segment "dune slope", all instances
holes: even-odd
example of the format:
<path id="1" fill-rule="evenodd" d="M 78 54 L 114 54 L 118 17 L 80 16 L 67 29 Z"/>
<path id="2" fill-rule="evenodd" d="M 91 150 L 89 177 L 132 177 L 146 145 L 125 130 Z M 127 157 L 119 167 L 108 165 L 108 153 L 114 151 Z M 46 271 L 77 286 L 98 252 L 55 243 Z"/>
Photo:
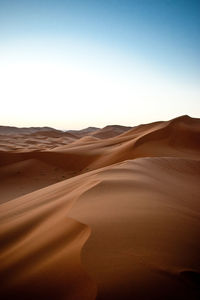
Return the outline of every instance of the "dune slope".
<path id="1" fill-rule="evenodd" d="M 0 269 L 1 279 L 3 277 L 1 294 L 11 297 L 16 294 L 23 294 L 24 299 L 28 299 L 29 295 L 39 298 L 58 299 L 95 299 L 97 289 L 97 299 L 133 299 L 133 296 L 142 299 L 168 299 L 173 295 L 181 299 L 198 299 L 199 294 L 198 285 L 192 277 L 189 272 L 198 278 L 200 271 L 199 257 L 200 245 L 198 238 L 200 234 L 200 211 L 199 200 L 200 194 L 198 184 L 200 177 L 200 162 L 188 159 L 166 158 L 145 158 L 125 162 L 81 175 L 8 202 L 1 206 L 1 225 L 0 236 L 2 248 Z M 81 249 L 91 230 L 91 234 L 83 249 L 82 256 L 83 269 L 80 264 L 80 253 Z"/>
<path id="2" fill-rule="evenodd" d="M 0 214 L 0 299 L 66 299 L 73 300 L 142 299 L 193 299 L 200 299 L 200 263 L 199 259 L 200 247 L 199 239 L 200 235 L 200 120 L 183 116 L 166 122 L 159 122 L 137 126 L 119 135 L 100 139 L 94 136 L 86 136 L 61 146 L 61 139 L 57 145 L 55 140 L 53 148 L 41 149 L 36 142 L 37 152 L 25 147 L 19 150 L 0 150 L 0 189 L 1 193 Z"/>
<path id="3" fill-rule="evenodd" d="M 101 171 L 94 177 L 100 180 L 98 184 L 81 196 L 69 213 L 70 216 L 87 224 L 91 227 L 92 233 L 83 250 L 82 259 L 86 269 L 97 283 L 98 293 L 97 299 L 172 299 L 197 299 L 200 295 L 198 288 L 200 283 L 199 279 L 200 271 L 199 255 L 200 249 L 199 237 L 200 233 L 200 207 L 199 203 L 200 195 L 198 184 L 200 177 L 200 163 L 189 159 L 165 158 L 146 158 L 132 161 L 127 161 Z M 190 272 L 194 275 L 194 279 L 190 275 L 186 281 L 183 275 Z"/>

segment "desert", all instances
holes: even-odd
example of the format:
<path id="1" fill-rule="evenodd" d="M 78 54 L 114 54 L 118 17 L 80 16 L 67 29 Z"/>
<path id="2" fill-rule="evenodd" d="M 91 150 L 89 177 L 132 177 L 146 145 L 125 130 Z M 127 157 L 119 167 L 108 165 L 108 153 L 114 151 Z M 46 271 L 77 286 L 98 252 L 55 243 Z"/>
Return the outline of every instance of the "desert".
<path id="1" fill-rule="evenodd" d="M 200 187 L 200 119 L 185 115 L 166 121 L 158 121 L 132 127 L 128 126 L 109 125 L 103 128 L 90 127 L 84 130 L 61 131 L 49 127 L 39 128 L 21 128 L 1 126 L 0 131 L 0 264 L 0 299 L 65 299 L 69 300 L 118 299 L 200 299 Z"/>

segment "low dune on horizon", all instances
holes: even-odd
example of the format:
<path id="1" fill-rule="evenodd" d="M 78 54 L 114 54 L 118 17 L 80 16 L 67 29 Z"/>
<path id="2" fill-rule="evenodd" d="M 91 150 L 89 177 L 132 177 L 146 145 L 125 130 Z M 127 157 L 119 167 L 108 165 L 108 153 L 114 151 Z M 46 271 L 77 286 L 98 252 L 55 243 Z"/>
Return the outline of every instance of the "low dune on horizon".
<path id="1" fill-rule="evenodd" d="M 85 129 L 63 131 L 48 127 L 19 128 L 0 125 L 0 289 L 0 299 L 21 299 L 114 300 L 200 299 L 200 119 L 184 115 L 168 121 L 160 121 L 133 127 L 114 125 L 110 125 L 103 128 L 89 127 Z"/>

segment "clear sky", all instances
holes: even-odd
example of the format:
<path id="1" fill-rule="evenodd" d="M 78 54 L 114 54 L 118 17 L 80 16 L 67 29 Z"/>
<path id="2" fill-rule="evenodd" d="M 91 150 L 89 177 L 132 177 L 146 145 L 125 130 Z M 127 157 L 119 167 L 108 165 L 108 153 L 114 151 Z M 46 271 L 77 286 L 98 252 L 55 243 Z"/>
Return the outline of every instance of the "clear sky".
<path id="1" fill-rule="evenodd" d="M 29 126 L 41 126 L 45 125 L 63 129 L 75 129 L 91 126 L 101 127 L 110 124 L 134 125 L 159 120 L 164 120 L 185 114 L 195 117 L 200 117 L 200 0 L 68 0 L 0 0 L 0 125 Z"/>

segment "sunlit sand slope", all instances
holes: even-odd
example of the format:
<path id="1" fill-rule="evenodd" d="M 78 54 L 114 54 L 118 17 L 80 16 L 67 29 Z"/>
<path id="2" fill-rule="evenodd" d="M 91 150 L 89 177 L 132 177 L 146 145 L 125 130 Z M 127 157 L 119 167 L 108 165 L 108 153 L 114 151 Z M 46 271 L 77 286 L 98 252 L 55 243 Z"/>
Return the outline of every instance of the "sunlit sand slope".
<path id="1" fill-rule="evenodd" d="M 69 143 L 61 146 L 54 141 L 54 148 L 42 150 L 39 145 L 37 151 L 25 148 L 11 151 L 7 149 L 0 151 L 0 291 L 0 299 L 65 299 L 69 300 L 134 299 L 200 299 L 200 241 L 200 120 L 184 116 L 165 122 L 158 122 L 138 126 L 111 138 L 98 138 L 92 135 L 74 139 Z M 55 132 L 50 134 L 55 137 Z"/>

